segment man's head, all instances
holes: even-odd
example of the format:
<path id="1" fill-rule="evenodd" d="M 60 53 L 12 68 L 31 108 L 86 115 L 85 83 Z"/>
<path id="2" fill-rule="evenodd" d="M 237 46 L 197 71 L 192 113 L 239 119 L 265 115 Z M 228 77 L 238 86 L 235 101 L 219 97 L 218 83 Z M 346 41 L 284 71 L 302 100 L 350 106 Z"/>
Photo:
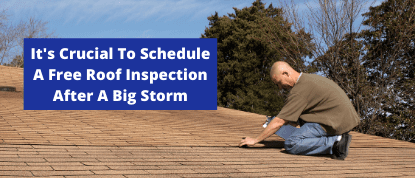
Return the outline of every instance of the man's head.
<path id="1" fill-rule="evenodd" d="M 281 89 L 285 89 L 287 90 L 292 88 L 295 84 L 300 74 L 292 68 L 291 67 L 288 63 L 281 61 L 279 61 L 274 63 L 271 69 L 270 76 L 272 81 Z"/>

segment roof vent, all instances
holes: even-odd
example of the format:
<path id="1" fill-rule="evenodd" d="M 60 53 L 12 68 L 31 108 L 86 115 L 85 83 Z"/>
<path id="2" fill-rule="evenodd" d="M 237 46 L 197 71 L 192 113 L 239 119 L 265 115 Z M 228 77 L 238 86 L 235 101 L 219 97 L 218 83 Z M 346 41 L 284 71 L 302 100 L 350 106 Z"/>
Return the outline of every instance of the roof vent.
<path id="1" fill-rule="evenodd" d="M 16 90 L 16 88 L 11 86 L 0 86 L 0 91 L 6 91 L 15 92 Z"/>

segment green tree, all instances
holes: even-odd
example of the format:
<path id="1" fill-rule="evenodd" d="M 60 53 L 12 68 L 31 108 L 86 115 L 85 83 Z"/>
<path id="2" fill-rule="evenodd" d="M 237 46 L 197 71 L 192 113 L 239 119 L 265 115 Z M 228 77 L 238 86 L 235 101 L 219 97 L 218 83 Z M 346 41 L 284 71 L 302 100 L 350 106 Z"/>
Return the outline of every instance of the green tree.
<path id="1" fill-rule="evenodd" d="M 374 117 L 365 120 L 359 128 L 361 132 L 380 135 L 410 141 L 414 141 L 415 137 L 415 118 L 414 114 L 415 108 L 415 79 L 414 75 L 415 67 L 415 1 L 411 0 L 388 0 L 378 6 L 369 8 L 371 10 L 363 15 L 368 18 L 362 23 L 370 27 L 366 30 L 362 31 L 359 36 L 364 42 L 367 52 L 364 59 L 364 65 L 367 70 L 368 79 L 372 87 L 372 96 L 376 104 L 373 108 Z"/>
<path id="2" fill-rule="evenodd" d="M 269 75 L 270 69 L 273 63 L 280 60 L 286 61 L 292 65 L 298 70 L 304 68 L 304 61 L 300 58 L 287 57 L 287 54 L 292 54 L 299 55 L 295 53 L 301 45 L 291 43 L 293 39 L 298 42 L 303 40 L 298 40 L 295 34 L 291 30 L 291 25 L 283 18 L 281 9 L 275 8 L 270 4 L 267 9 L 264 4 L 259 0 L 252 3 L 252 6 L 241 9 L 234 8 L 235 13 L 230 13 L 226 16 L 219 17 L 217 12 L 208 18 L 209 22 L 209 26 L 202 35 L 202 38 L 217 38 L 218 44 L 218 105 L 235 109 L 262 114 L 271 115 L 275 115 L 279 112 L 283 105 L 283 96 L 272 82 Z M 306 50 L 300 50 L 304 56 L 311 54 Z"/>

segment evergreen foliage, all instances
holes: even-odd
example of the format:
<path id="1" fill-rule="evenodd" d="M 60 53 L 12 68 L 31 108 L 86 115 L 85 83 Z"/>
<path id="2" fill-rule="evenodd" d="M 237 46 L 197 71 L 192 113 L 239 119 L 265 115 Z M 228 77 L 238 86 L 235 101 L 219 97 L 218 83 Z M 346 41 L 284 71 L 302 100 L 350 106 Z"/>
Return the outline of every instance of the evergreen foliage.
<path id="1" fill-rule="evenodd" d="M 360 129 L 362 132 L 373 134 L 415 142 L 415 58 L 415 1 L 411 0 L 389 0 L 376 7 L 371 7 L 369 12 L 363 15 L 369 18 L 362 23 L 370 28 L 361 32 L 359 36 L 362 40 L 367 50 L 364 61 L 364 66 L 368 71 L 368 81 L 373 87 L 373 91 L 385 88 L 377 95 L 373 95 L 373 98 L 381 98 L 381 111 L 377 117 L 372 120 L 364 120 Z"/>
<path id="2" fill-rule="evenodd" d="M 217 12 L 208 18 L 209 22 L 209 26 L 202 35 L 202 38 L 217 38 L 218 44 L 218 106 L 262 114 L 269 115 L 277 115 L 283 105 L 283 95 L 273 83 L 270 78 L 269 72 L 273 63 L 280 60 L 288 62 L 296 69 L 301 71 L 304 67 L 304 58 L 298 58 L 291 61 L 283 51 L 300 56 L 294 51 L 301 51 L 302 56 L 310 55 L 312 53 L 299 47 L 304 45 L 296 45 L 292 43 L 293 39 L 298 42 L 296 34 L 292 32 L 290 24 L 283 18 L 281 9 L 275 8 L 270 4 L 266 9 L 265 4 L 258 0 L 253 2 L 251 7 L 246 7 L 242 9 L 234 8 L 235 13 L 230 13 L 226 16 L 220 17 Z"/>

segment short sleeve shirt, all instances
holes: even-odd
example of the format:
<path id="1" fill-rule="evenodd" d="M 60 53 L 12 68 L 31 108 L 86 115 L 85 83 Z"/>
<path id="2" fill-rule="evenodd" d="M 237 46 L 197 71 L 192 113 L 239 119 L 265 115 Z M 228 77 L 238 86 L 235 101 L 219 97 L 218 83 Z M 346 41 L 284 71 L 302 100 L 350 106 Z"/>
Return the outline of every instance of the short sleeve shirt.
<path id="1" fill-rule="evenodd" d="M 347 95 L 336 83 L 331 80 L 321 76 L 313 74 L 309 74 L 303 73 L 288 95 L 284 105 L 277 117 L 289 121 L 297 122 L 299 118 L 307 122 L 312 122 L 321 124 L 328 134 L 335 135 L 341 134 L 350 130 L 359 124 L 360 119 Z"/>

